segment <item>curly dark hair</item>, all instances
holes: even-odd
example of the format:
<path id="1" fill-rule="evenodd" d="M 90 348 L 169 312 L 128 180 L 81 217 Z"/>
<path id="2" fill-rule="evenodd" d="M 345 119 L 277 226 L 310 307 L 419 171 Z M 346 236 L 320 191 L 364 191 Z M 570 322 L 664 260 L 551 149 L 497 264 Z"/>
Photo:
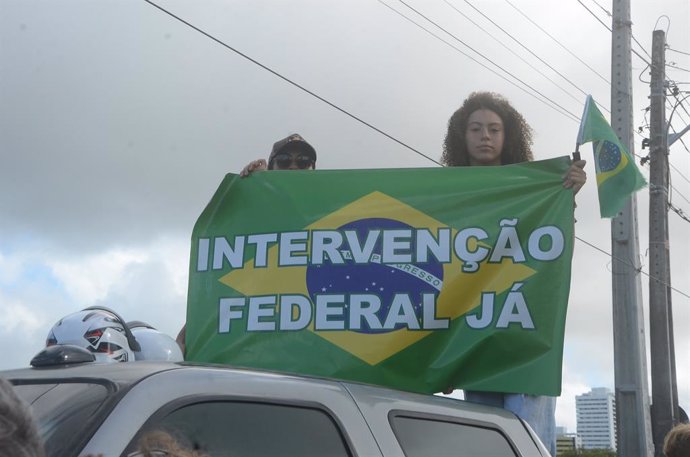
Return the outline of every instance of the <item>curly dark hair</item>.
<path id="1" fill-rule="evenodd" d="M 27 457 L 43 457 L 45 454 L 38 430 L 32 416 L 28 405 L 22 400 L 18 396 L 10 382 L 0 377 L 0 456 Z"/>
<path id="2" fill-rule="evenodd" d="M 465 137 L 468 119 L 471 114 L 480 109 L 486 109 L 494 112 L 503 120 L 505 140 L 501 153 L 501 165 L 517 163 L 533 160 L 531 149 L 532 141 L 532 130 L 522 115 L 511 106 L 507 99 L 498 94 L 490 92 L 473 92 L 465 100 L 460 108 L 449 118 L 447 134 L 444 143 L 441 161 L 445 166 L 469 166 L 470 164 Z"/>
<path id="3" fill-rule="evenodd" d="M 685 423 L 685 424 L 682 423 L 675 426 L 665 437 L 663 447 L 663 454 L 669 457 L 680 457 L 687 456 L 690 449 L 690 424 Z"/>

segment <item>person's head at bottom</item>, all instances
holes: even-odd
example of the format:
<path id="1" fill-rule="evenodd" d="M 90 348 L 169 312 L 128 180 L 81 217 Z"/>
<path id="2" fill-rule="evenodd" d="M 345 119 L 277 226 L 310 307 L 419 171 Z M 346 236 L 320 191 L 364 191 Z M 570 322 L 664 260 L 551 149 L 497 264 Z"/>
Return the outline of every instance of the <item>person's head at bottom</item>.
<path id="1" fill-rule="evenodd" d="M 0 456 L 25 457 L 44 457 L 44 452 L 41 440 L 29 408 L 17 395 L 11 383 L 4 379 L 0 378 Z"/>
<path id="2" fill-rule="evenodd" d="M 137 449 L 126 456 L 128 457 L 207 457 L 207 454 L 192 449 L 181 440 L 164 430 L 152 430 L 143 434 L 137 443 Z"/>
<path id="3" fill-rule="evenodd" d="M 668 457 L 686 457 L 690 456 L 690 424 L 686 423 L 676 425 L 665 437 L 663 448 L 663 453 Z"/>

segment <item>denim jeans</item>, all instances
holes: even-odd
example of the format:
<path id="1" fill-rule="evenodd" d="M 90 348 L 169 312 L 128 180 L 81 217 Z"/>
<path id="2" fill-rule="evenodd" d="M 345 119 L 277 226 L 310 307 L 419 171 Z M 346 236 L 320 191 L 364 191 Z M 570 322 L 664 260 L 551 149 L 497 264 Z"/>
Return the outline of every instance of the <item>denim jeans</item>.
<path id="1" fill-rule="evenodd" d="M 502 393 L 471 391 L 465 391 L 465 399 L 471 402 L 494 406 L 501 407 L 514 413 L 530 425 L 552 456 L 556 455 L 555 413 L 556 397 L 521 394 Z"/>

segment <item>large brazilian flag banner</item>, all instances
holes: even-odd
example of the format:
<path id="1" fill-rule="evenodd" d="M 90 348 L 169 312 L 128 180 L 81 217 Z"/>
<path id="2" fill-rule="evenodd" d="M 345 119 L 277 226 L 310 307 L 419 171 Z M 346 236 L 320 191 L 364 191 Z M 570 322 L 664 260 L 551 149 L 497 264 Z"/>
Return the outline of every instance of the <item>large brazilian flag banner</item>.
<path id="1" fill-rule="evenodd" d="M 562 176 L 570 164 L 568 157 L 499 167 L 300 171 L 266 171 L 244 178 L 228 173 L 195 225 L 192 238 L 187 319 L 187 359 L 368 382 L 411 391 L 433 393 L 456 387 L 480 390 L 560 395 L 562 351 L 573 245 L 573 193 L 562 186 Z"/>

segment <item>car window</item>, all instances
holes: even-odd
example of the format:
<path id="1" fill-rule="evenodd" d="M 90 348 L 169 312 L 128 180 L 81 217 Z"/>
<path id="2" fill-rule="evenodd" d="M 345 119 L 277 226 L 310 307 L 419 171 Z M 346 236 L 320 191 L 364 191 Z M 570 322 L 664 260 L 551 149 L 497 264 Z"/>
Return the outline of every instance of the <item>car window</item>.
<path id="1" fill-rule="evenodd" d="M 62 383 L 56 384 L 15 385 L 15 390 L 21 398 L 31 405 L 33 415 L 36 421 L 39 433 L 44 442 L 47 457 L 56 457 L 64 455 L 73 450 L 76 444 L 86 438 L 83 433 L 87 425 L 93 423 L 95 413 L 107 398 L 108 390 L 103 385 L 86 383 Z"/>
<path id="2" fill-rule="evenodd" d="M 395 434 L 404 452 L 406 457 L 424 457 L 428 456 L 447 457 L 515 457 L 516 454 L 503 434 L 496 430 L 476 426 L 425 418 L 401 416 L 393 416 L 391 420 Z"/>
<path id="3" fill-rule="evenodd" d="M 323 456 L 344 457 L 352 455 L 337 424 L 327 412 L 316 408 L 308 407 L 260 403 L 227 401 L 214 401 L 193 404 L 177 409 L 160 420 L 152 421 L 145 426 L 145 430 L 162 430 L 182 439 L 186 446 L 205 452 L 214 457 L 256 457 L 279 456 L 319 457 Z M 130 445 L 124 455 L 136 449 L 137 437 Z"/>

